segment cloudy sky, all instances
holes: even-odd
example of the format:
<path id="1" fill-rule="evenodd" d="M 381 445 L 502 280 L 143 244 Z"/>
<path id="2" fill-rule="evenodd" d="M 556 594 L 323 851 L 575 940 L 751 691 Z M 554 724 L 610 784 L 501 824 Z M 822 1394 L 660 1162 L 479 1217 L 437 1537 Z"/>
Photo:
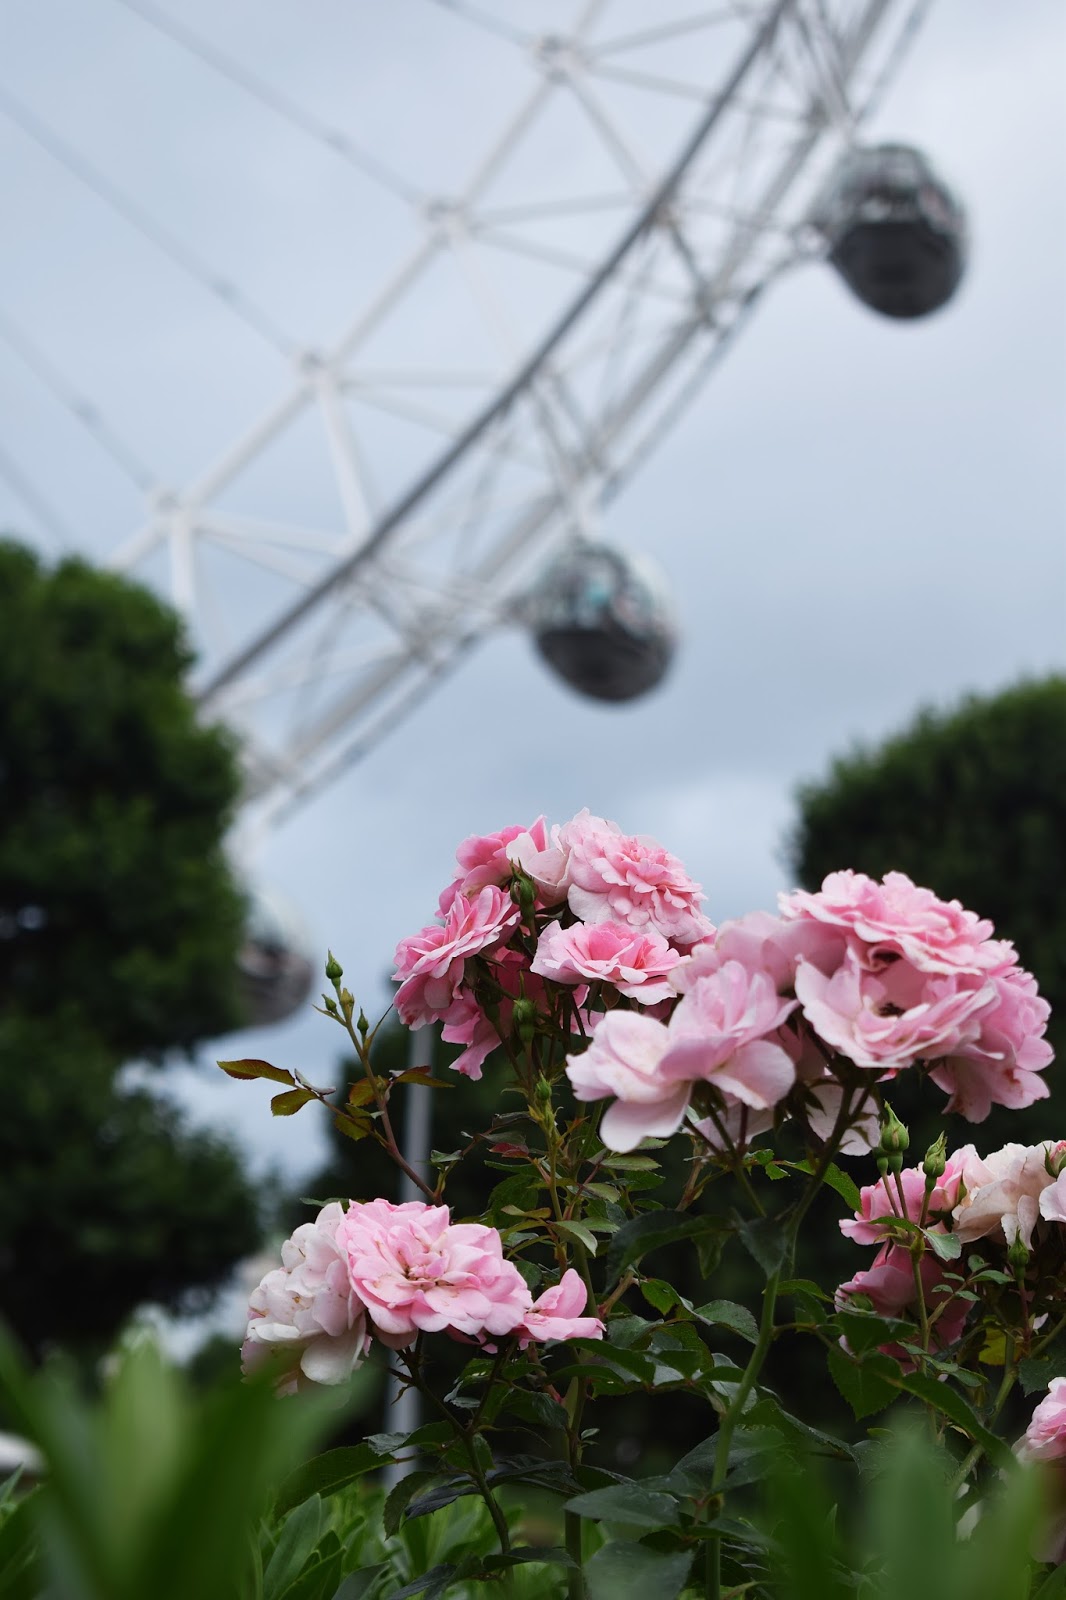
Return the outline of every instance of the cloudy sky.
<path id="1" fill-rule="evenodd" d="M 660 692 L 625 710 L 581 702 L 546 676 L 521 634 L 495 636 L 370 755 L 266 840 L 257 870 L 299 905 L 314 950 L 334 947 L 369 1014 L 384 1007 L 393 944 L 429 919 L 460 838 L 542 813 L 561 821 L 584 805 L 667 844 L 703 883 L 716 921 L 772 902 L 789 877 L 783 854 L 796 782 L 822 772 L 831 756 L 902 726 L 917 709 L 1063 666 L 1066 611 L 1066 132 L 1066 15 L 1057 0 L 937 0 L 871 131 L 923 146 L 966 201 L 974 237 L 969 272 L 955 301 L 935 318 L 902 326 L 860 308 L 827 267 L 807 265 L 775 287 L 711 381 L 608 514 L 611 537 L 656 556 L 674 585 L 684 642 L 674 671 Z M 250 421 L 278 376 L 269 353 L 127 229 L 26 134 L 26 110 L 208 257 L 233 270 L 308 341 L 326 337 L 352 315 L 370 280 L 367 251 L 397 246 L 403 227 L 386 205 L 368 233 L 369 186 L 335 170 L 288 126 L 261 116 L 116 0 L 8 0 L 0 87 L 0 173 L 8 225 L 0 318 L 56 369 L 51 391 L 0 336 L 0 399 L 5 417 L 0 522 L 54 551 L 67 540 L 102 556 L 137 524 L 139 494 L 55 399 L 57 383 L 100 401 L 151 474 L 192 472 Z M 479 124 L 455 118 L 455 105 L 495 93 L 485 39 L 421 0 L 399 0 L 394 8 L 285 0 L 170 1 L 170 10 L 408 171 L 442 182 L 431 168 L 474 158 Z M 271 1126 L 264 1087 L 233 1084 L 205 1070 L 177 1074 L 200 1116 L 234 1130 L 258 1160 L 303 1174 L 322 1148 L 313 1122 Z M 330 1075 L 337 1041 L 325 1020 L 305 1016 L 282 1028 L 225 1042 L 220 1051 L 266 1055 L 322 1081 Z M 538 8 L 483 0 L 502 19 Z"/>

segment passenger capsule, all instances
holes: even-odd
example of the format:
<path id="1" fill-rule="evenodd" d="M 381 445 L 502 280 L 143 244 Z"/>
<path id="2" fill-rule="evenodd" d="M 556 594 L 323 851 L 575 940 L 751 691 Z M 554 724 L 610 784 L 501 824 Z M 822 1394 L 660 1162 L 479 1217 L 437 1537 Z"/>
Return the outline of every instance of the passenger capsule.
<path id="1" fill-rule="evenodd" d="M 274 891 L 257 887 L 250 891 L 244 941 L 238 957 L 238 976 L 247 1025 L 269 1025 L 285 1021 L 306 1002 L 310 994 L 315 972 L 308 936 L 296 909 Z"/>
<path id="2" fill-rule="evenodd" d="M 624 702 L 647 693 L 661 682 L 672 660 L 678 636 L 664 580 L 647 560 L 604 544 L 583 542 L 573 545 L 549 564 L 527 601 L 524 614 L 540 655 L 567 684 L 584 695 L 603 701 Z"/>
<path id="3" fill-rule="evenodd" d="M 812 221 L 827 243 L 829 259 L 857 297 L 874 311 L 895 318 L 917 318 L 938 310 L 954 295 L 966 265 L 968 243 L 966 217 L 960 202 L 919 150 L 899 143 L 851 149 L 835 172 L 814 211 Z"/>

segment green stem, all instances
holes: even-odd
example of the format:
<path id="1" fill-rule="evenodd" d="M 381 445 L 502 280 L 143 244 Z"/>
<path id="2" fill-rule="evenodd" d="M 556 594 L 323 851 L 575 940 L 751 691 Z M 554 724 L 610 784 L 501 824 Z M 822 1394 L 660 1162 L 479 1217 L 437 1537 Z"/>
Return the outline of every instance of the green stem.
<path id="1" fill-rule="evenodd" d="M 1013 1387 L 1017 1375 L 1014 1365 L 1014 1350 L 1012 1338 L 1007 1334 L 1004 1353 L 1004 1375 L 988 1418 L 989 1426 L 997 1418 Z M 951 1481 L 950 1488 L 951 1496 L 955 1496 L 984 1454 L 983 1446 L 975 1443 L 965 1458 Z"/>

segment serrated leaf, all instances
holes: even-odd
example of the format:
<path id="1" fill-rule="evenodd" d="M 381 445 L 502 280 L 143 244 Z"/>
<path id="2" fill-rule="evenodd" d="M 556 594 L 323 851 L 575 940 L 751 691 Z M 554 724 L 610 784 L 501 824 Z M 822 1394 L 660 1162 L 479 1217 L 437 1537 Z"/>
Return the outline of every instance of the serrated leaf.
<path id="1" fill-rule="evenodd" d="M 240 1060 L 218 1061 L 217 1065 L 228 1075 L 235 1079 L 244 1080 L 263 1079 L 291 1085 L 296 1082 L 292 1072 L 274 1066 L 266 1061 L 249 1058 Z"/>
<path id="2" fill-rule="evenodd" d="M 350 1116 L 341 1111 L 336 1111 L 333 1116 L 333 1123 L 338 1132 L 353 1142 L 357 1142 L 368 1136 L 372 1130 L 373 1124 L 369 1118 Z"/>
<path id="3" fill-rule="evenodd" d="M 387 1538 L 395 1535 L 398 1531 L 409 1502 L 424 1488 L 430 1483 L 439 1480 L 439 1474 L 431 1471 L 416 1471 L 408 1474 L 400 1480 L 387 1496 L 382 1513 L 382 1527 Z"/>
<path id="4" fill-rule="evenodd" d="M 1002 1467 L 1014 1465 L 1014 1456 L 1008 1445 L 982 1423 L 968 1402 L 948 1382 L 941 1382 L 919 1372 L 901 1373 L 891 1381 L 900 1389 L 922 1400 L 960 1427 L 976 1443 L 980 1444 L 993 1463 Z"/>
<path id="5" fill-rule="evenodd" d="M 273 1096 L 270 1103 L 272 1116 L 292 1116 L 310 1101 L 316 1098 L 313 1092 L 305 1088 L 294 1088 Z"/>
<path id="6" fill-rule="evenodd" d="M 275 1512 L 279 1517 L 313 1495 L 328 1496 L 365 1473 L 382 1466 L 382 1452 L 375 1449 L 368 1441 L 355 1446 L 334 1449 L 314 1458 L 289 1475 L 282 1484 L 275 1501 Z M 391 1449 L 383 1453 L 389 1456 Z"/>
<path id="7" fill-rule="evenodd" d="M 660 1492 L 649 1491 L 644 1484 L 632 1481 L 619 1483 L 577 1496 L 567 1502 L 566 1510 L 586 1518 L 616 1522 L 630 1528 L 639 1528 L 648 1530 L 676 1527 L 680 1516 L 678 1504 L 671 1496 Z"/>
<path id="8" fill-rule="evenodd" d="M 850 1176 L 834 1163 L 830 1163 L 823 1176 L 823 1182 L 840 1195 L 851 1210 L 858 1212 L 861 1208 L 861 1196 L 857 1186 Z M 809 1158 L 802 1161 L 783 1163 L 795 1170 L 809 1175 L 813 1174 L 814 1164 Z"/>
<path id="9" fill-rule="evenodd" d="M 593 1233 L 586 1224 L 572 1221 L 562 1221 L 554 1223 L 554 1228 L 559 1232 L 580 1242 L 590 1255 L 596 1255 L 598 1248 L 598 1242 Z"/>
<path id="10" fill-rule="evenodd" d="M 664 1210 L 646 1213 L 623 1224 L 613 1236 L 606 1255 L 606 1274 L 608 1285 L 613 1284 L 627 1267 L 635 1264 L 652 1250 L 677 1241 L 719 1231 L 722 1226 L 721 1219 L 714 1217 L 695 1217 L 681 1212 Z"/>
<path id="11" fill-rule="evenodd" d="M 836 1387 L 851 1407 L 856 1419 L 878 1413 L 897 1398 L 897 1388 L 888 1380 L 880 1363 L 884 1361 L 889 1368 L 896 1365 L 884 1357 L 875 1357 L 866 1362 L 856 1362 L 837 1345 L 828 1351 L 828 1366 Z"/>
<path id="12" fill-rule="evenodd" d="M 962 1247 L 959 1238 L 953 1234 L 939 1231 L 932 1228 L 927 1228 L 922 1230 L 924 1236 L 937 1256 L 942 1260 L 947 1261 L 958 1259 L 961 1254 Z"/>
<path id="13" fill-rule="evenodd" d="M 442 1563 L 436 1565 L 400 1589 L 391 1591 L 386 1600 L 408 1600 L 412 1597 L 422 1595 L 424 1600 L 437 1600 L 445 1594 L 447 1588 L 457 1575 L 457 1569 L 454 1563 Z"/>
<path id="14" fill-rule="evenodd" d="M 637 1543 L 608 1543 L 592 1557 L 585 1568 L 589 1600 L 648 1600 L 649 1595 L 658 1600 L 676 1600 L 685 1584 L 693 1560 L 690 1552 L 661 1552 Z"/>
<path id="15" fill-rule="evenodd" d="M 753 1344 L 757 1343 L 759 1335 L 758 1325 L 752 1313 L 742 1305 L 726 1300 L 716 1300 L 693 1309 L 693 1314 L 697 1319 L 710 1325 L 724 1326 Z"/>
<path id="16" fill-rule="evenodd" d="M 784 1263 L 787 1244 L 787 1236 L 783 1224 L 774 1217 L 761 1217 L 756 1219 L 737 1219 L 737 1232 L 741 1241 L 769 1279 Z"/>

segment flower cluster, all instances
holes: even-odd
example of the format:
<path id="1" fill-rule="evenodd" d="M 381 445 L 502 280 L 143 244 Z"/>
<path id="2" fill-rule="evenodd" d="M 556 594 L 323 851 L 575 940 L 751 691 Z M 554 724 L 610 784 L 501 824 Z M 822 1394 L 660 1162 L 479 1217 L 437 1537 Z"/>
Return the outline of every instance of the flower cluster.
<path id="1" fill-rule="evenodd" d="M 569 1028 L 592 1036 L 587 1048 L 570 1052 L 566 1070 L 579 1100 L 611 1099 L 601 1130 L 609 1148 L 630 1151 L 645 1137 L 671 1135 L 688 1118 L 711 1144 L 745 1142 L 772 1126 L 786 1097 L 818 1137 L 827 1137 L 841 1111 L 843 1091 L 836 1063 L 860 1069 L 872 1086 L 921 1061 L 963 1116 L 981 1122 L 993 1103 L 1020 1108 L 1048 1094 L 1040 1075 L 1053 1055 L 1043 1037 L 1049 1009 L 1007 942 L 994 939 L 992 925 L 894 871 L 879 882 L 852 870 L 830 874 L 819 891 L 782 894 L 777 917 L 759 912 L 714 929 L 699 909 L 703 896 L 678 860 L 649 838 L 629 835 L 586 810 L 564 825 L 516 827 L 466 841 L 457 852 L 457 873 L 440 898 L 440 920 L 397 946 L 397 1011 L 409 1026 L 440 1020 L 445 1040 L 465 1045 L 457 1070 L 479 1078 L 484 1060 L 513 1027 L 516 1000 L 551 1015 L 553 992 L 570 990 Z M 866 1091 L 852 1096 L 844 1153 L 856 1153 L 871 1144 L 873 1101 Z"/>
<path id="2" fill-rule="evenodd" d="M 296 1390 L 302 1380 L 328 1385 L 343 1382 L 367 1354 L 373 1335 L 389 1348 L 409 1347 L 421 1332 L 444 1332 L 484 1344 L 490 1337 L 515 1336 L 521 1348 L 532 1342 L 603 1336 L 603 1322 L 586 1312 L 587 1290 L 573 1268 L 535 1300 L 516 1266 L 504 1259 L 498 1231 L 477 1223 L 452 1223 L 448 1208 L 415 1201 L 398 1204 L 377 1198 L 369 1202 L 329 1203 L 312 1223 L 303 1224 L 282 1247 L 282 1266 L 267 1274 L 252 1295 L 241 1363 L 246 1374 L 270 1359 L 281 1360 L 281 1392 Z"/>
<path id="3" fill-rule="evenodd" d="M 970 1144 L 959 1148 L 946 1160 L 941 1175 L 930 1177 L 923 1166 L 905 1168 L 860 1191 L 860 1207 L 853 1219 L 840 1222 L 841 1231 L 857 1243 L 880 1246 L 872 1265 L 836 1289 L 837 1307 L 847 1306 L 857 1294 L 865 1296 L 876 1313 L 890 1318 L 914 1315 L 920 1294 L 912 1256 L 913 1231 L 898 1225 L 901 1219 L 935 1234 L 951 1233 L 964 1247 L 984 1239 L 998 1252 L 1014 1251 L 1010 1261 L 1027 1265 L 1031 1253 L 1046 1244 L 1054 1254 L 1053 1273 L 1059 1275 L 1059 1252 L 1066 1238 L 1056 1237 L 1059 1225 L 1066 1224 L 1066 1141 L 1028 1146 L 1012 1143 L 982 1158 Z M 921 1293 L 929 1314 L 933 1348 L 943 1348 L 959 1339 L 974 1303 L 950 1255 L 945 1259 L 934 1250 L 922 1250 L 919 1267 Z M 1030 1277 L 1034 1283 L 1040 1279 L 1042 1262 L 1036 1259 Z"/>

